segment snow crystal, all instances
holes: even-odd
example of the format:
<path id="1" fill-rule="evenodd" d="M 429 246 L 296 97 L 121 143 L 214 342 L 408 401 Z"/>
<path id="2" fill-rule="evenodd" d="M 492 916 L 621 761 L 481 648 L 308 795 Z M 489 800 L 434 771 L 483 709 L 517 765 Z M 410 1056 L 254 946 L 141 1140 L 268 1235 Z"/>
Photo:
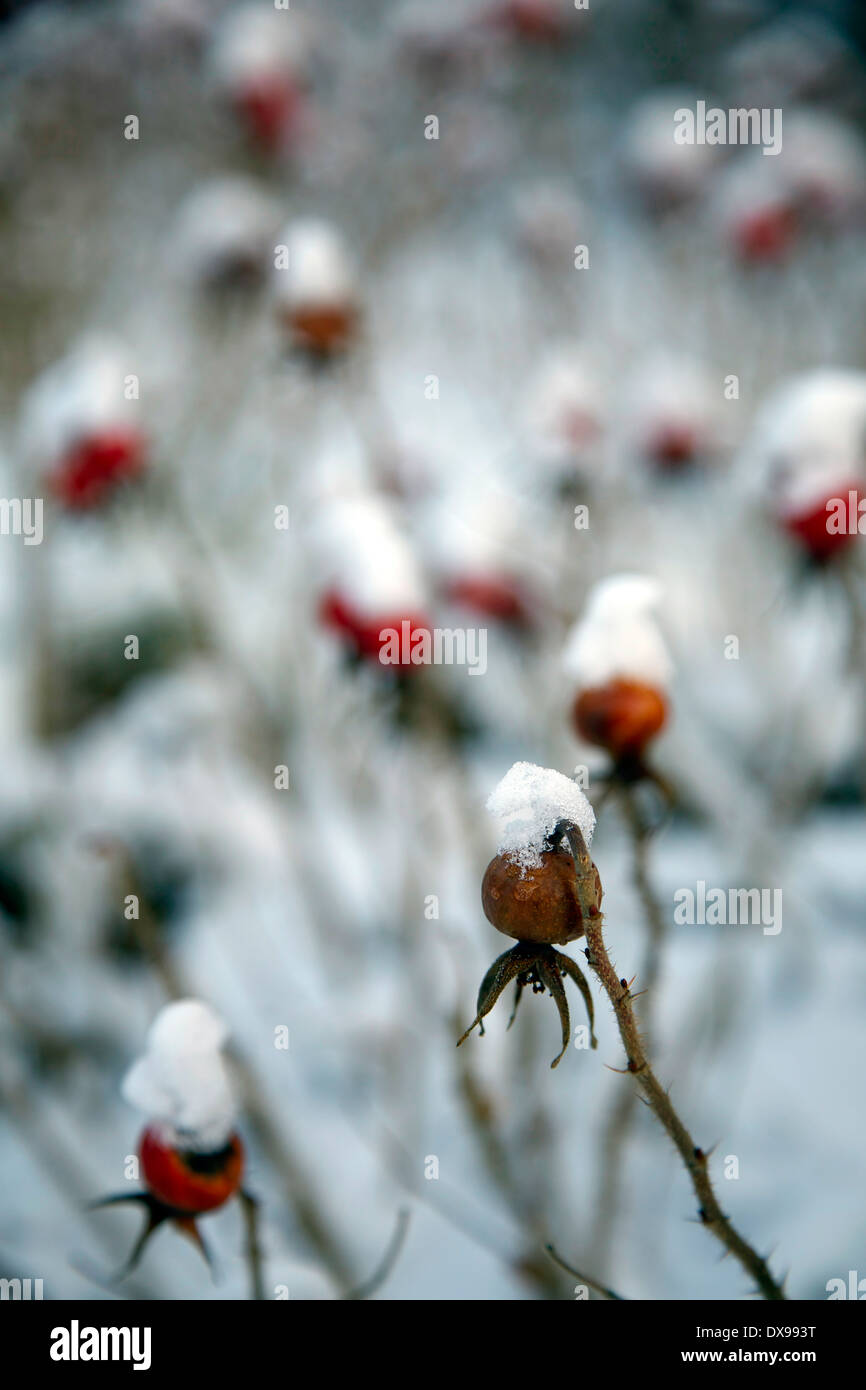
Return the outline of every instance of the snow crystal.
<path id="1" fill-rule="evenodd" d="M 672 675 L 672 665 L 665 641 L 653 612 L 663 593 L 658 582 L 646 576 L 623 574 L 605 579 L 595 586 L 590 595 L 583 617 L 572 629 L 566 641 L 563 656 L 564 670 L 584 689 L 600 686 L 616 677 L 643 681 L 662 688 L 667 687 Z"/>
<path id="2" fill-rule="evenodd" d="M 124 1079 L 121 1092 L 128 1102 L 162 1125 L 169 1133 L 171 1142 L 202 1152 L 216 1151 L 227 1142 L 235 1121 L 236 1107 L 232 1084 L 220 1051 L 228 1035 L 224 1023 L 208 1006 L 194 999 L 187 999 L 170 1004 L 161 1010 L 150 1029 L 145 1053 L 132 1067 Z"/>
<path id="3" fill-rule="evenodd" d="M 559 821 L 566 820 L 576 824 L 589 846 L 595 826 L 595 812 L 579 786 L 560 772 L 525 762 L 518 762 L 513 765 L 488 798 L 487 809 L 501 824 L 498 852 L 510 856 L 524 869 L 539 866 L 545 842 Z"/>

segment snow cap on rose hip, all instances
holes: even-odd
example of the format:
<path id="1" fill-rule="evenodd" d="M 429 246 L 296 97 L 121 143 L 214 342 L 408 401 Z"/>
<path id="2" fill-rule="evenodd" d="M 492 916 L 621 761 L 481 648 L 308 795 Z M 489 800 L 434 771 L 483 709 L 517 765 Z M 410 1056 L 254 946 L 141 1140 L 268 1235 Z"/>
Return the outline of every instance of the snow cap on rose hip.
<path id="1" fill-rule="evenodd" d="M 589 743 L 607 750 L 618 768 L 644 774 L 644 750 L 666 723 L 668 707 L 667 691 L 673 672 L 671 657 L 656 616 L 662 590 L 658 582 L 647 576 L 622 573 L 599 582 L 590 593 L 583 616 L 570 631 L 563 653 L 563 667 L 577 690 L 572 716 L 578 735 Z"/>
<path id="2" fill-rule="evenodd" d="M 567 637 L 563 653 L 563 668 L 580 689 L 602 685 L 616 677 L 645 681 L 663 690 L 667 688 L 673 675 L 673 663 L 656 615 L 663 595 L 662 587 L 656 579 L 642 574 L 622 573 L 602 579 L 591 590 L 581 618 L 575 623 Z"/>
<path id="3" fill-rule="evenodd" d="M 425 582 L 411 545 L 392 504 L 380 494 L 361 488 L 350 488 L 323 500 L 311 533 L 321 622 L 339 635 L 359 657 L 378 662 L 383 644 L 382 631 L 402 632 L 402 623 L 408 622 L 411 635 L 430 626 L 427 618 L 428 600 Z"/>
<path id="4" fill-rule="evenodd" d="M 324 219 L 306 218 L 293 221 L 282 230 L 277 243 L 282 258 L 275 263 L 272 279 L 273 300 L 278 317 L 283 321 L 297 347 L 323 355 L 333 354 L 345 348 L 355 333 L 358 319 L 358 303 L 355 268 L 344 240 L 338 229 Z"/>
<path id="5" fill-rule="evenodd" d="M 707 207 L 708 222 L 711 227 L 720 229 L 723 241 L 736 259 L 744 265 L 779 265 L 787 259 L 795 248 L 801 233 L 799 213 L 793 190 L 781 167 L 780 156 L 765 157 L 761 150 L 753 148 L 725 167 L 715 185 Z"/>
<path id="6" fill-rule="evenodd" d="M 706 144 L 678 144 L 674 138 L 676 112 L 681 109 L 695 111 L 699 100 L 707 100 L 705 92 L 670 87 L 654 89 L 636 102 L 627 115 L 621 138 L 620 160 L 627 180 L 651 211 L 664 212 L 670 208 L 693 200 L 701 194 L 723 153 L 719 147 Z"/>
<path id="7" fill-rule="evenodd" d="M 209 1006 L 195 999 L 184 999 L 165 1006 L 155 1018 L 148 1035 L 145 1052 L 128 1071 L 121 1088 L 125 1099 L 148 1117 L 165 1142 L 187 1152 L 206 1153 L 220 1151 L 231 1139 L 237 1112 L 235 1092 L 222 1052 L 228 1035 L 225 1024 Z"/>
<path id="8" fill-rule="evenodd" d="M 564 345 L 546 357 L 530 382 L 523 408 L 524 426 L 529 447 L 543 469 L 555 477 L 562 475 L 566 469 L 578 471 L 596 467 L 600 460 L 600 447 L 606 422 L 606 395 L 602 383 L 582 352 L 576 347 Z"/>
<path id="9" fill-rule="evenodd" d="M 225 176 L 206 181 L 196 186 L 182 203 L 178 213 L 172 250 L 173 263 L 180 274 L 201 285 L 212 286 L 241 280 L 256 281 L 264 279 L 271 264 L 279 215 L 277 206 L 268 192 L 253 180 L 240 176 Z"/>
<path id="10" fill-rule="evenodd" d="M 521 548 L 519 520 L 526 510 L 518 498 L 501 484 L 495 474 L 479 467 L 470 477 L 457 477 L 429 511 L 419 537 L 426 550 L 440 592 L 450 602 L 482 619 L 520 625 L 529 621 L 534 591 L 525 546 Z"/>
<path id="11" fill-rule="evenodd" d="M 782 172 L 798 208 L 810 222 L 823 227 L 843 227 L 861 219 L 866 211 L 866 154 L 857 130 L 836 116 L 816 109 L 803 108 L 785 112 L 784 143 L 779 159 Z"/>
<path id="12" fill-rule="evenodd" d="M 538 868 L 542 862 L 541 857 L 557 824 L 562 821 L 571 822 L 579 828 L 587 846 L 591 841 L 595 826 L 595 814 L 589 801 L 577 783 L 558 771 L 522 761 L 514 764 L 493 790 L 486 803 L 487 810 L 499 824 L 498 853 L 509 857 L 523 869 Z"/>
<path id="13" fill-rule="evenodd" d="M 705 370 L 693 361 L 669 357 L 645 362 L 635 372 L 628 385 L 625 412 L 625 425 L 629 444 L 639 458 L 651 464 L 661 473 L 677 473 L 713 456 L 719 448 L 719 415 L 715 385 Z"/>
<path id="14" fill-rule="evenodd" d="M 27 462 L 63 503 L 76 510 L 99 504 L 117 485 L 138 475 L 145 467 L 145 442 L 140 421 L 139 403 L 129 378 L 134 375 L 134 359 L 127 345 L 110 335 L 92 335 L 78 341 L 66 356 L 50 365 L 32 384 L 22 404 L 20 434 L 21 450 Z"/>
<path id="15" fill-rule="evenodd" d="M 824 562 L 859 534 L 847 527 L 839 531 L 829 526 L 828 504 L 841 499 L 846 505 L 851 492 L 859 502 L 866 494 L 866 373 L 838 368 L 827 368 L 795 375 L 772 393 L 760 410 L 742 459 L 744 476 L 781 527 L 811 557 Z"/>
<path id="16" fill-rule="evenodd" d="M 211 79 L 217 91 L 234 109 L 253 140 L 266 150 L 276 151 L 296 133 L 303 107 L 310 46 L 309 28 L 298 15 L 255 3 L 248 3 L 230 11 L 217 25 L 209 56 Z"/>

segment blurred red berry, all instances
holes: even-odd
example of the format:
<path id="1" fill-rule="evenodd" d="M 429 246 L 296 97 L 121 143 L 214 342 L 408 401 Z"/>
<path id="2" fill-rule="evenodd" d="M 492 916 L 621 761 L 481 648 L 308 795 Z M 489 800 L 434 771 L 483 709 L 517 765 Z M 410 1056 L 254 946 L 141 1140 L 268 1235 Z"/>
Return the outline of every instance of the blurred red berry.
<path id="1" fill-rule="evenodd" d="M 855 512 L 866 494 L 852 484 L 846 486 L 814 503 L 802 511 L 786 514 L 781 519 L 784 528 L 808 553 L 816 561 L 823 562 L 830 559 L 848 546 L 858 533 L 856 530 L 831 528 L 831 513 L 827 505 L 836 498 L 848 499 L 851 492 L 856 496 Z"/>
<path id="2" fill-rule="evenodd" d="M 734 238 L 735 248 L 740 258 L 748 262 L 775 262 L 785 259 L 793 248 L 797 233 L 797 219 L 794 210 L 786 205 L 776 205 L 756 210 L 741 217 L 734 228 Z"/>
<path id="3" fill-rule="evenodd" d="M 573 718 L 578 734 L 588 742 L 606 749 L 617 762 L 640 757 L 648 744 L 666 724 L 668 710 L 667 700 L 656 687 L 636 681 L 618 678 L 598 687 L 588 688 L 580 693 L 574 705 Z"/>
<path id="4" fill-rule="evenodd" d="M 524 598 L 518 585 L 508 576 L 484 575 L 469 575 L 453 579 L 446 585 L 446 595 L 451 601 L 464 605 L 485 617 L 502 622 L 519 623 L 525 621 L 528 615 Z"/>
<path id="5" fill-rule="evenodd" d="M 295 128 L 303 99 L 297 88 L 282 75 L 264 73 L 248 81 L 234 96 L 235 110 L 252 140 L 269 152 L 274 152 Z"/>
<path id="6" fill-rule="evenodd" d="M 113 430 L 84 438 L 68 452 L 49 477 L 50 488 L 68 509 L 83 510 L 99 506 L 118 485 L 138 477 L 145 469 L 145 447 L 143 437 L 136 431 Z"/>
<path id="7" fill-rule="evenodd" d="M 181 1215 L 193 1215 L 219 1208 L 239 1190 L 244 1165 L 244 1152 L 239 1137 L 233 1133 L 224 1149 L 211 1153 L 183 1151 L 164 1142 L 155 1128 L 149 1127 L 142 1133 L 139 1148 L 143 1182 L 148 1191 L 164 1206 Z"/>
<path id="8" fill-rule="evenodd" d="M 401 639 L 401 660 L 381 663 L 394 669 L 409 670 L 420 664 L 409 659 L 409 654 L 418 634 L 430 631 L 430 624 L 423 615 L 405 613 L 372 617 L 362 614 L 336 590 L 330 590 L 323 597 L 319 606 L 319 617 L 324 624 L 342 635 L 360 658 L 381 662 L 381 654 L 390 639 L 380 634 L 396 632 Z"/>

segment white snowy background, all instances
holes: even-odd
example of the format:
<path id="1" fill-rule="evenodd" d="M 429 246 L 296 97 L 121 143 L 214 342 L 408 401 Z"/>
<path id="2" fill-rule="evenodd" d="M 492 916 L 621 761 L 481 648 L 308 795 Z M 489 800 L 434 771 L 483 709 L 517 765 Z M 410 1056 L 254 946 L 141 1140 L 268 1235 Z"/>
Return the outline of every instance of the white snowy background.
<path id="1" fill-rule="evenodd" d="M 595 987 L 599 1051 L 572 1050 L 552 1073 L 559 1028 L 551 1000 L 528 996 L 510 1033 L 506 1000 L 457 1053 L 485 968 L 507 945 L 482 916 L 479 884 L 497 836 L 483 803 L 515 760 L 590 773 L 591 799 L 603 761 L 574 738 L 562 648 L 594 582 L 624 570 L 653 576 L 673 665 L 670 719 L 652 760 L 678 790 L 677 811 L 649 845 L 650 875 L 669 927 L 652 1014 L 656 1069 L 710 1161 L 723 1206 L 798 1298 L 823 1299 L 828 1279 L 866 1272 L 864 1081 L 866 957 L 866 571 L 862 538 L 824 567 L 809 566 L 781 523 L 780 468 L 847 486 L 866 472 L 863 70 L 852 38 L 816 7 L 784 17 L 757 0 L 674 7 L 647 0 L 590 0 L 590 9 L 514 3 L 224 5 L 213 0 L 136 0 L 110 5 L 33 5 L 0 29 L 0 492 L 46 498 L 43 544 L 0 538 L 0 1274 L 44 1279 L 45 1297 L 246 1298 L 241 1215 L 234 1204 L 202 1221 L 219 1266 L 215 1283 L 191 1244 L 162 1229 L 135 1274 L 113 1292 L 96 1278 L 121 1264 L 141 1218 L 121 1208 L 89 1214 L 86 1203 L 121 1188 L 140 1124 L 119 1089 L 156 1013 L 173 993 L 205 999 L 225 1020 L 239 1071 L 249 1188 L 261 1199 L 267 1296 L 336 1297 L 371 1275 L 407 1205 L 409 1236 L 378 1298 L 415 1299 L 572 1298 L 574 1281 L 550 1264 L 544 1245 L 630 1299 L 747 1298 L 749 1281 L 698 1224 L 687 1178 L 651 1114 L 637 1105 L 608 1211 L 608 1123 L 628 1079 L 612 1012 Z M 147 444 L 144 478 L 86 515 L 63 510 L 44 487 L 45 468 L 76 411 L 111 412 L 95 386 L 74 387 L 70 355 L 100 353 L 141 383 L 134 419 Z M 402 697 L 386 670 L 351 660 L 318 606 L 334 583 L 420 604 L 438 626 L 487 626 L 487 673 L 443 666 L 412 671 Z M 297 220 L 323 219 L 342 241 L 359 332 L 339 361 L 313 367 L 288 342 L 273 251 Z M 232 112 L 225 75 L 244 47 L 241 9 L 293 33 L 263 50 L 299 86 L 302 117 L 279 149 L 257 148 Z M 669 139 L 673 109 L 700 100 L 782 106 L 790 141 L 775 160 L 753 149 L 678 150 Z M 613 802 L 602 808 L 592 850 L 604 884 L 607 944 L 622 975 L 638 972 L 647 935 L 624 827 Z M 674 893 L 697 885 L 781 888 L 784 927 L 674 925 Z M 527 598 L 524 623 L 483 619 L 452 597 L 451 581 L 478 573 L 512 583 Z M 821 383 L 806 428 L 796 410 L 817 369 L 854 373 L 844 404 Z M 673 431 L 691 440 L 688 466 L 664 472 L 652 441 Z M 209 271 L 235 253 L 249 273 L 233 290 L 213 290 Z M 768 252 L 754 256 L 745 226 L 770 203 Z M 143 902 L 139 931 L 122 914 L 129 893 Z M 328 1239 L 310 1237 L 309 1205 Z"/>

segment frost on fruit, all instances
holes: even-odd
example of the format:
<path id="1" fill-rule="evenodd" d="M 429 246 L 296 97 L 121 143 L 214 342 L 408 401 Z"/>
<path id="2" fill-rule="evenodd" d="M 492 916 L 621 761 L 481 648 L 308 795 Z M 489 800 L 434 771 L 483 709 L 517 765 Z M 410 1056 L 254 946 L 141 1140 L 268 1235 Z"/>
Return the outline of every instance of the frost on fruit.
<path id="1" fill-rule="evenodd" d="M 518 762 L 513 765 L 491 794 L 486 804 L 491 815 L 500 821 L 499 853 L 506 855 L 520 865 L 523 870 L 539 867 L 542 863 L 541 854 L 559 821 L 569 821 L 579 828 L 587 845 L 591 842 L 595 824 L 595 812 L 579 786 L 569 778 L 555 770 L 537 766 L 527 762 Z"/>

